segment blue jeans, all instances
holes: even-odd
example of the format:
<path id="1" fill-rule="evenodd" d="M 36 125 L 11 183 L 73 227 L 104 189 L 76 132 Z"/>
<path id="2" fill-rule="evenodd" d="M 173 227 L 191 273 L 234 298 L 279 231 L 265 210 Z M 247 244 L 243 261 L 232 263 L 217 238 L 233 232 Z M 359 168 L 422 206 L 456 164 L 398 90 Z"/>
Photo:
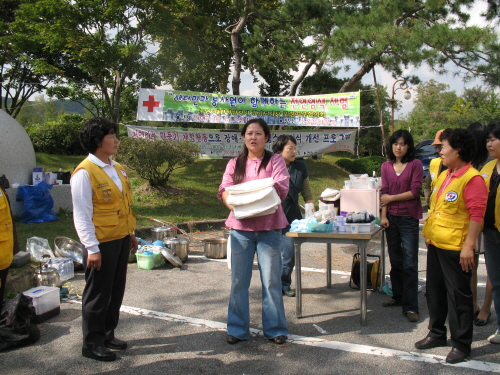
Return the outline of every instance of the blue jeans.
<path id="1" fill-rule="evenodd" d="M 493 287 L 492 295 L 497 318 L 497 332 L 500 332 L 500 245 L 500 231 L 486 228 L 483 231 L 485 258 L 488 276 Z"/>
<path id="2" fill-rule="evenodd" d="M 227 333 L 241 339 L 250 339 L 249 288 L 251 279 L 254 254 L 257 253 L 262 289 L 262 322 L 264 337 L 270 339 L 280 335 L 288 335 L 288 330 L 285 315 L 280 277 L 282 268 L 281 250 L 281 230 L 263 231 L 253 231 L 231 230 L 231 291 L 228 310 Z"/>
<path id="3" fill-rule="evenodd" d="M 387 216 L 390 224 L 389 227 L 385 230 L 391 267 L 390 275 L 394 300 L 401 303 L 403 313 L 412 312 L 419 313 L 418 302 L 418 260 L 419 228 L 419 221 L 413 217 L 397 216 L 389 214 Z"/>
<path id="4" fill-rule="evenodd" d="M 294 243 L 293 238 L 285 236 L 285 234 L 289 230 L 283 230 L 282 243 L 281 251 L 283 264 L 281 277 L 282 287 L 283 292 L 287 291 L 291 289 L 290 287 L 292 282 L 292 274 L 295 264 Z"/>

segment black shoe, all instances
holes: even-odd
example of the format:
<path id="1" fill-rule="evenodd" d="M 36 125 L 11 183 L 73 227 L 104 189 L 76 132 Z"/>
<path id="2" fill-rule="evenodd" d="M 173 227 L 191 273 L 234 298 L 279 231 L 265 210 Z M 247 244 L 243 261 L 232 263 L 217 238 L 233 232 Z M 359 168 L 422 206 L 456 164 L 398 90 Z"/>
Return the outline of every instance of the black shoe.
<path id="1" fill-rule="evenodd" d="M 449 363 L 453 364 L 461 362 L 465 360 L 465 358 L 470 354 L 468 353 L 463 352 L 457 348 L 453 348 L 449 353 L 446 358 L 446 362 Z"/>
<path id="2" fill-rule="evenodd" d="M 283 295 L 289 297 L 295 297 L 295 290 L 289 289 L 285 291 L 283 291 Z"/>
<path id="3" fill-rule="evenodd" d="M 415 343 L 415 347 L 418 349 L 428 349 L 436 347 L 447 346 L 447 340 L 445 339 L 435 339 L 429 336 L 428 336 L 421 340 Z"/>
<path id="4" fill-rule="evenodd" d="M 285 342 L 286 344 L 287 336 L 283 335 L 279 335 L 270 340 L 279 345 L 283 345 Z"/>
<path id="5" fill-rule="evenodd" d="M 104 346 L 109 349 L 122 350 L 126 349 L 127 347 L 127 343 L 124 341 L 119 340 L 115 338 L 111 340 L 105 340 Z"/>
<path id="6" fill-rule="evenodd" d="M 393 299 L 392 299 L 388 301 L 384 301 L 382 304 L 383 307 L 390 307 L 397 306 L 401 306 L 401 302 L 397 301 Z"/>
<path id="7" fill-rule="evenodd" d="M 481 319 L 476 317 L 474 320 L 474 325 L 479 326 L 484 326 L 488 324 L 491 316 L 491 311 L 486 319 Z"/>
<path id="8" fill-rule="evenodd" d="M 226 340 L 227 343 L 233 345 L 231 344 L 235 344 L 243 340 L 237 337 L 231 335 L 227 335 Z"/>
<path id="9" fill-rule="evenodd" d="M 116 360 L 116 355 L 115 353 L 108 350 L 104 347 L 98 347 L 94 349 L 90 349 L 82 348 L 82 356 L 99 361 L 112 361 Z"/>

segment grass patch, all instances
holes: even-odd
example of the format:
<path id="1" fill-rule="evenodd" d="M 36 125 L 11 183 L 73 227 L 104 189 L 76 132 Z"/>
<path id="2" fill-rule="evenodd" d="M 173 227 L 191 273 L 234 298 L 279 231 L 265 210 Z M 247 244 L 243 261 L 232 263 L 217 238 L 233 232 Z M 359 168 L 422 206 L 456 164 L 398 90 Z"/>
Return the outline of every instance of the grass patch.
<path id="1" fill-rule="evenodd" d="M 175 170 L 170 178 L 168 187 L 162 189 L 152 188 L 132 170 L 128 170 L 133 193 L 133 210 L 138 215 L 162 220 L 173 223 L 195 220 L 206 220 L 223 219 L 227 217 L 229 211 L 217 198 L 218 189 L 228 160 L 211 160 L 199 159 L 189 167 Z M 309 173 L 314 199 L 317 200 L 324 189 L 329 188 L 340 189 L 348 177 L 348 173 L 335 165 L 336 160 L 353 156 L 343 151 L 331 154 L 326 154 L 320 159 L 309 159 L 305 160 Z M 71 215 L 63 211 L 57 214 L 62 220 L 47 223 L 25 224 L 18 222 L 17 227 L 21 249 L 25 249 L 27 238 L 34 236 L 48 239 L 53 248 L 55 236 L 65 236 L 78 240 Z M 66 170 L 73 170 L 73 166 L 83 160 L 84 156 L 62 156 L 36 153 L 37 164 L 57 170 L 61 166 Z M 138 226 L 149 226 L 153 223 L 147 219 L 138 217 Z M 300 204 L 304 203 L 300 197 Z"/>

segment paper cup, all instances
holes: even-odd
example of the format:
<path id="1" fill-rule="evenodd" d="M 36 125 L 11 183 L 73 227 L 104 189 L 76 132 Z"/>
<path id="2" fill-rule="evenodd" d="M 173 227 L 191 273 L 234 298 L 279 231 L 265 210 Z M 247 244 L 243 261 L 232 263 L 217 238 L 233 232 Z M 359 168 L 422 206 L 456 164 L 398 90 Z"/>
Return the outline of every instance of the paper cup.
<path id="1" fill-rule="evenodd" d="M 351 233 L 356 234 L 354 233 L 359 233 L 359 226 L 356 224 L 348 224 L 350 229 Z"/>

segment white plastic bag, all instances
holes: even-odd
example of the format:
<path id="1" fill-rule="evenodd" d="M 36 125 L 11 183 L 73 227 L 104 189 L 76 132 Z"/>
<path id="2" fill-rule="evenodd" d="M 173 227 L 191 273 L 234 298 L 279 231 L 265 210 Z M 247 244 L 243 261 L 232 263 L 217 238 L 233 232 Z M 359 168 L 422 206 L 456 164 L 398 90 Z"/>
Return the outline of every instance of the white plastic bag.
<path id="1" fill-rule="evenodd" d="M 48 240 L 43 238 L 37 237 L 32 237 L 27 239 L 26 248 L 27 252 L 29 252 L 31 260 L 39 262 L 42 261 L 43 255 L 47 255 L 51 258 L 56 258 L 49 244 Z"/>

